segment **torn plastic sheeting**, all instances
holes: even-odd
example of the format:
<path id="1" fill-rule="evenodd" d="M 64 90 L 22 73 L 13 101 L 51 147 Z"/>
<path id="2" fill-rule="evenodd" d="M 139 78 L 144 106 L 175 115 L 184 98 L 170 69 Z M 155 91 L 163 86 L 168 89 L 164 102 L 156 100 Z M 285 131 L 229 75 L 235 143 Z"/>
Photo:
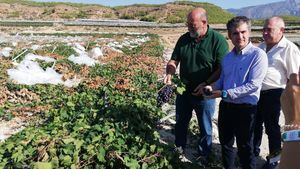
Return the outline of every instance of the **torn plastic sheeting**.
<path id="1" fill-rule="evenodd" d="M 75 47 L 73 47 L 73 48 L 77 54 L 81 55 L 85 54 L 83 55 L 87 55 L 87 52 L 85 51 L 83 51 Z"/>
<path id="2" fill-rule="evenodd" d="M 12 42 L 12 46 L 16 47 L 18 44 L 18 42 Z"/>
<path id="3" fill-rule="evenodd" d="M 0 127 L 0 143 L 5 141 L 5 139 L 9 138 L 11 135 L 16 133 L 19 132 L 25 128 L 22 124 L 22 126 L 15 127 L 9 126 L 5 126 L 1 124 Z"/>
<path id="4" fill-rule="evenodd" d="M 9 57 L 10 55 L 10 53 L 13 49 L 9 47 L 7 47 L 3 48 L 0 52 L 0 56 Z"/>
<path id="5" fill-rule="evenodd" d="M 29 53 L 25 56 L 24 60 L 29 60 L 34 61 L 36 59 L 42 60 L 46 62 L 53 62 L 57 61 L 53 58 L 49 58 L 51 57 L 37 55 L 30 53 Z"/>
<path id="6" fill-rule="evenodd" d="M 123 53 L 123 51 L 111 46 L 106 46 L 116 52 L 121 53 Z"/>
<path id="7" fill-rule="evenodd" d="M 72 79 L 67 79 L 64 83 L 64 84 L 66 87 L 70 87 L 77 86 L 81 81 L 82 80 L 78 79 L 76 77 Z"/>
<path id="8" fill-rule="evenodd" d="M 7 72 L 10 78 L 20 84 L 32 85 L 37 84 L 48 84 L 46 83 L 55 84 L 63 84 L 62 77 L 62 75 L 58 73 L 53 69 L 52 68 L 48 68 L 44 71 L 39 65 L 39 64 L 33 61 L 27 60 L 23 60 L 17 67 L 16 69 L 8 69 Z"/>
<path id="9" fill-rule="evenodd" d="M 124 38 L 126 39 L 122 42 L 121 43 L 117 42 L 112 42 L 108 43 L 108 46 L 112 48 L 122 49 L 124 46 L 130 48 L 130 49 L 139 46 L 137 45 L 141 45 L 141 44 L 146 42 L 150 40 L 150 38 L 148 37 L 139 37 L 135 39 Z"/>
<path id="10" fill-rule="evenodd" d="M 118 43 L 119 42 L 110 42 L 110 44 L 109 42 L 107 46 L 112 47 L 110 48 L 115 48 L 122 49 L 123 47 L 123 45 Z"/>
<path id="11" fill-rule="evenodd" d="M 82 54 L 87 55 L 87 52 L 86 52 L 84 47 L 81 45 L 77 43 L 75 43 L 73 49 L 76 50 L 74 51 L 80 55 L 84 55 Z"/>
<path id="12" fill-rule="evenodd" d="M 88 56 L 88 52 L 86 52 L 84 47 L 78 43 L 75 43 L 73 48 L 78 55 L 79 56 L 72 55 L 68 57 L 68 61 L 69 60 L 77 64 L 81 64 L 80 65 L 84 64 L 88 66 L 93 66 L 97 63 L 99 63 L 98 61 Z M 101 50 L 99 51 L 101 52 L 100 54 L 98 50 L 96 54 L 95 51 L 94 50 L 94 54 L 96 55 L 100 55 L 101 54 L 103 55 Z M 92 54 L 93 54 L 93 53 L 89 53 Z"/>
<path id="13" fill-rule="evenodd" d="M 85 51 L 85 47 L 84 47 L 80 44 L 78 43 L 73 44 L 76 46 L 74 47 L 82 51 Z"/>
<path id="14" fill-rule="evenodd" d="M 80 83 L 80 79 L 75 78 L 73 79 L 69 79 L 65 81 L 62 80 L 62 75 L 58 73 L 52 68 L 48 68 L 44 71 L 39 65 L 39 64 L 33 61 L 29 60 L 23 60 L 17 67 L 16 69 L 8 69 L 7 72 L 10 78 L 20 84 L 32 85 L 37 84 L 55 84 L 53 85 L 61 84 L 65 85 L 67 87 L 71 87 L 76 86 Z"/>
<path id="15" fill-rule="evenodd" d="M 103 56 L 103 52 L 102 51 L 99 47 L 97 47 L 93 48 L 93 49 L 89 51 L 89 56 L 94 59 L 98 59 Z"/>
<path id="16" fill-rule="evenodd" d="M 38 45 L 32 45 L 31 48 L 33 50 L 37 50 L 42 46 Z"/>
<path id="17" fill-rule="evenodd" d="M 130 44 L 127 46 L 139 45 L 148 41 L 149 41 L 149 37 L 139 37 L 135 39 L 130 40 L 128 39 L 127 39 L 122 43 L 126 44 Z"/>
<path id="18" fill-rule="evenodd" d="M 99 63 L 98 61 L 91 58 L 84 54 L 82 54 L 78 56 L 73 55 L 69 56 L 68 59 L 69 60 L 77 64 L 81 64 L 80 65 L 84 64 L 88 66 L 93 66 L 97 63 Z"/>

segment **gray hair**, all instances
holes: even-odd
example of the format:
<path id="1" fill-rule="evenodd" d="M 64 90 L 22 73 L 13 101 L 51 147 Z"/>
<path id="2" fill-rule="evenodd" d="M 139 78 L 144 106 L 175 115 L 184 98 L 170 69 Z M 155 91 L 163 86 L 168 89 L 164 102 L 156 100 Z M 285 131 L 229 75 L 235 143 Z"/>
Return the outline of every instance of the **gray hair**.
<path id="1" fill-rule="evenodd" d="M 228 21 L 226 25 L 228 32 L 231 32 L 233 28 L 236 28 L 242 24 L 246 23 L 249 31 L 251 31 L 251 20 L 245 16 L 237 16 Z"/>
<path id="2" fill-rule="evenodd" d="M 281 17 L 277 16 L 274 16 L 265 20 L 265 23 L 269 23 L 271 21 L 275 21 L 277 27 L 280 28 L 285 28 L 285 24 L 283 19 Z"/>

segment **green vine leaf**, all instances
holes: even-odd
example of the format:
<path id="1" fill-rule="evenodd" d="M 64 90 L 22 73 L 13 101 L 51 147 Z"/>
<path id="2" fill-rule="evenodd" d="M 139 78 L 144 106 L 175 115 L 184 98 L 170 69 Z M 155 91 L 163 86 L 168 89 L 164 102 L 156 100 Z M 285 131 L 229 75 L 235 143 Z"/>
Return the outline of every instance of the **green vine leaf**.
<path id="1" fill-rule="evenodd" d="M 36 162 L 35 164 L 34 162 L 34 167 L 32 168 L 37 169 L 53 169 L 53 167 L 51 163 L 49 162 Z"/>

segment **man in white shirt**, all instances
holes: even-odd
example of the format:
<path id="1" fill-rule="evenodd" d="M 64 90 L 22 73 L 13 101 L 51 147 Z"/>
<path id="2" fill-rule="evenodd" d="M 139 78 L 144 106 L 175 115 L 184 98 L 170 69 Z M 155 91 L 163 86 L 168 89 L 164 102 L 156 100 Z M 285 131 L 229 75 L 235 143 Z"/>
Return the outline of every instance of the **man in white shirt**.
<path id="1" fill-rule="evenodd" d="M 256 119 L 256 125 L 254 135 L 254 153 L 257 157 L 260 152 L 260 146 L 262 137 L 262 133 L 263 129 L 262 124 L 264 123 L 269 142 L 269 156 L 267 157 L 268 161 L 263 168 L 269 169 L 276 168 L 278 164 L 276 160 L 273 163 L 271 159 L 279 155 L 281 150 L 281 136 L 279 123 L 280 109 L 281 111 L 280 101 L 280 97 L 282 92 L 286 85 L 289 76 L 293 73 L 297 73 L 299 69 L 300 63 L 300 52 L 297 46 L 293 43 L 285 38 L 284 33 L 285 25 L 283 19 L 279 17 L 275 16 L 270 18 L 266 20 L 263 29 L 263 34 L 264 42 L 259 45 L 260 48 L 264 50 L 267 54 L 268 58 L 268 68 L 267 73 L 263 81 L 261 93 L 260 98 L 258 104 L 258 109 Z"/>

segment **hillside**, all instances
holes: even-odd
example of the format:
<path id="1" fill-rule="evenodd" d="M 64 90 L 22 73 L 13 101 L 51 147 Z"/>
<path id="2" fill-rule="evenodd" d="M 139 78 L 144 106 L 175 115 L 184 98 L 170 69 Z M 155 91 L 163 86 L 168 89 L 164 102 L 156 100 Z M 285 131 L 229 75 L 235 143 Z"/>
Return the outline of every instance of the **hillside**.
<path id="1" fill-rule="evenodd" d="M 195 7 L 202 7 L 207 10 L 210 23 L 224 23 L 233 16 L 233 15 L 219 7 L 209 3 L 187 2 L 189 1 L 181 2 L 173 2 L 160 5 L 137 4 L 128 6 L 121 6 L 113 8 L 99 5 L 81 4 L 76 3 L 46 2 L 38 2 L 23 0 L 0 0 L 0 19 L 7 20 L 7 19 L 44 20 L 63 20 L 88 19 L 101 19 L 105 18 L 110 19 L 133 19 L 145 21 L 149 21 L 165 23 L 184 23 L 186 15 L 189 10 Z"/>
<path id="2" fill-rule="evenodd" d="M 261 5 L 256 6 L 252 6 L 239 9 L 228 9 L 228 11 L 236 15 L 243 15 L 252 18 L 256 19 L 261 18 L 265 18 L 276 15 L 283 15 L 300 16 L 300 0 L 287 0 L 279 2 L 278 2 Z"/>

